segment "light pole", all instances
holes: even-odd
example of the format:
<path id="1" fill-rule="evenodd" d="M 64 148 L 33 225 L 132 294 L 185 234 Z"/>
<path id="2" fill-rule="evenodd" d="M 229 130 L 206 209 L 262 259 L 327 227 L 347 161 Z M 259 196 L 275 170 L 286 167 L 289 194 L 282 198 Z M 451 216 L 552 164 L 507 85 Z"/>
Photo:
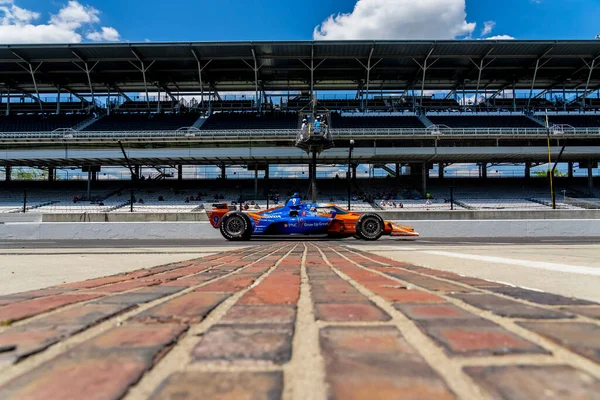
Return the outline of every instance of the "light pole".
<path id="1" fill-rule="evenodd" d="M 348 201 L 348 210 L 351 210 L 351 172 L 352 154 L 353 148 L 355 143 L 354 140 L 350 140 L 349 145 L 348 167 L 347 177 Z"/>

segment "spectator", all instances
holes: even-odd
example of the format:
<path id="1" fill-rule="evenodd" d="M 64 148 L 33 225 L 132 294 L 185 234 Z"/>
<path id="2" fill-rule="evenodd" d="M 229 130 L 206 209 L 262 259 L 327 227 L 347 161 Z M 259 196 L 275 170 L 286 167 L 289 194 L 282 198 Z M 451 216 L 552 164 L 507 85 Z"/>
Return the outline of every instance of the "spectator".
<path id="1" fill-rule="evenodd" d="M 74 196 L 73 201 L 73 203 L 77 203 L 79 200 L 78 196 Z"/>
<path id="2" fill-rule="evenodd" d="M 404 206 L 402 202 L 399 203 L 399 208 L 402 208 L 400 209 L 404 208 Z"/>
<path id="3" fill-rule="evenodd" d="M 255 205 L 254 203 L 254 209 L 256 210 L 260 210 L 261 208 L 257 202 Z"/>
<path id="4" fill-rule="evenodd" d="M 164 201 L 164 197 L 162 195 L 158 197 L 158 201 Z"/>
<path id="5" fill-rule="evenodd" d="M 189 197 L 186 197 L 185 199 L 185 203 L 189 203 L 190 201 Z"/>
<path id="6" fill-rule="evenodd" d="M 143 198 L 139 198 L 138 200 L 138 204 L 144 204 L 144 202 Z"/>

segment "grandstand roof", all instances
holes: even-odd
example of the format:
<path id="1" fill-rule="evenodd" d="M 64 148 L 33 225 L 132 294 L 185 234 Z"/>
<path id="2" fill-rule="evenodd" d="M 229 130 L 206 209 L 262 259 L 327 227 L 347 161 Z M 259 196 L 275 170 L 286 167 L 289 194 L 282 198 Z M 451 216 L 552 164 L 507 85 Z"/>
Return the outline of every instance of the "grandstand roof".
<path id="1" fill-rule="evenodd" d="M 155 91 L 158 84 L 172 92 L 199 92 L 198 59 L 203 68 L 202 75 L 206 91 L 211 84 L 217 91 L 240 90 L 254 90 L 255 78 L 253 67 L 258 66 L 258 79 L 265 91 L 309 90 L 311 77 L 310 66 L 313 61 L 315 88 L 321 90 L 356 90 L 367 78 L 366 67 L 370 58 L 372 69 L 370 75 L 371 90 L 407 90 L 414 86 L 419 91 L 423 74 L 421 65 L 427 65 L 425 89 L 434 90 L 463 89 L 472 90 L 476 89 L 480 66 L 484 67 L 481 72 L 480 89 L 497 90 L 515 85 L 516 89 L 560 89 L 564 85 L 567 89 L 584 88 L 589 78 L 589 88 L 600 87 L 600 72 L 590 69 L 600 56 L 600 41 L 523 41 L 463 40 L 459 41 L 322 41 L 135 43 L 101 44 L 0 45 L 0 87 L 10 86 L 12 90 L 31 93 L 35 91 L 30 71 L 31 65 L 40 93 L 56 92 L 56 85 L 74 92 L 89 93 L 85 64 L 91 70 L 90 77 L 95 92 L 106 92 L 109 86 L 111 91 L 136 92 L 144 90 L 142 69 L 147 69 L 146 74 L 149 90 Z"/>

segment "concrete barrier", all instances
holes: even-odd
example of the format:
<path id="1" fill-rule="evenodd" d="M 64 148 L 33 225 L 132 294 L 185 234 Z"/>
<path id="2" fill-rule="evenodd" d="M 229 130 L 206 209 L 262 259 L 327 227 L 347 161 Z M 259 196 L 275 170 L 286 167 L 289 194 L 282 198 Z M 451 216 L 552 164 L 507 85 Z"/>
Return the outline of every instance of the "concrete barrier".
<path id="1" fill-rule="evenodd" d="M 376 212 L 387 220 L 403 220 L 407 221 L 428 220 L 524 220 L 547 219 L 551 220 L 566 219 L 600 219 L 600 210 L 527 210 L 523 211 L 501 210 L 491 210 L 471 211 L 467 210 L 445 211 L 410 211 L 384 210 Z M 129 213 L 125 212 L 103 213 L 83 213 L 45 214 L 41 216 L 43 222 L 186 222 L 207 221 L 206 212 L 179 213 Z M 11 214 L 15 215 L 30 215 L 28 214 Z"/>
<path id="2" fill-rule="evenodd" d="M 13 222 L 0 225 L 0 239 L 9 240 L 84 240 L 156 239 L 175 240 L 221 238 L 219 231 L 211 227 L 208 222 L 108 222 L 68 223 Z M 579 220 L 476 220 L 454 221 L 444 220 L 398 221 L 407 222 L 417 230 L 423 238 L 462 237 L 466 238 L 483 237 L 495 238 L 510 237 L 600 237 L 600 221 L 593 219 L 583 219 Z"/>

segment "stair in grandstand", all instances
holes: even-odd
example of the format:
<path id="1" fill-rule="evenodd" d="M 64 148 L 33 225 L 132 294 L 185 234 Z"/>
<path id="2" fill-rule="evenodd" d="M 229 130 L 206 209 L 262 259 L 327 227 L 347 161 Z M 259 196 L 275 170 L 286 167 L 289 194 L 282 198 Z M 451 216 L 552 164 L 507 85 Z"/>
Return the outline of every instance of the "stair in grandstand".
<path id="1" fill-rule="evenodd" d="M 552 207 L 552 203 L 551 200 L 541 199 L 531 198 L 529 198 L 525 200 L 540 204 L 551 208 Z M 558 209 L 567 209 L 570 208 L 565 205 L 559 204 L 557 202 L 556 207 Z"/>
<path id="2" fill-rule="evenodd" d="M 42 207 L 54 204 L 59 203 L 59 201 L 49 201 L 45 202 L 37 204 L 30 206 L 26 206 L 25 210 L 28 211 L 36 209 Z M 9 212 L 10 213 L 19 213 L 23 212 L 22 208 L 19 208 Z"/>
<path id="3" fill-rule="evenodd" d="M 75 131 L 81 131 L 85 129 L 95 123 L 101 119 L 106 115 L 106 111 L 101 111 L 100 113 L 96 115 L 92 115 L 87 119 L 74 126 L 72 129 Z"/>
<path id="4" fill-rule="evenodd" d="M 543 127 L 547 126 L 546 125 L 545 119 L 539 116 L 536 116 L 532 114 L 528 113 L 524 114 L 531 120 L 535 122 Z"/>
<path id="5" fill-rule="evenodd" d="M 192 124 L 191 128 L 193 128 L 200 129 L 201 127 L 206 121 L 208 117 L 204 116 L 206 115 L 202 115 Z"/>
<path id="6" fill-rule="evenodd" d="M 429 127 L 435 124 L 427 117 L 425 113 L 421 113 L 418 115 L 418 119 L 422 122 L 425 127 Z"/>

